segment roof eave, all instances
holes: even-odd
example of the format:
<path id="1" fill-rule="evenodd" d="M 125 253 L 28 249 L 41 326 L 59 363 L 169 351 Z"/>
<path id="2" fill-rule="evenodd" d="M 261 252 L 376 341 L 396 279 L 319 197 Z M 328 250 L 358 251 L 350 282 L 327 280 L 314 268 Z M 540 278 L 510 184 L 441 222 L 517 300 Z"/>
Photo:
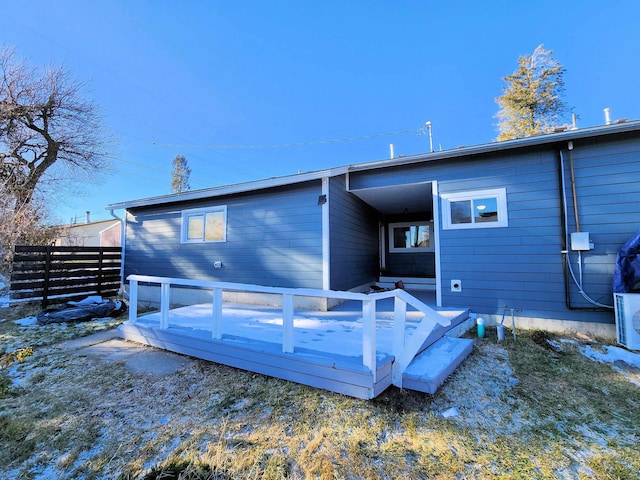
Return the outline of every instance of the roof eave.
<path id="1" fill-rule="evenodd" d="M 151 197 L 135 200 L 111 204 L 106 207 L 107 210 L 117 210 L 188 201 L 199 200 L 205 198 L 215 197 L 289 185 L 316 180 L 345 173 L 348 167 L 338 167 L 330 169 L 303 173 L 229 185 L 220 186 L 180 193 Z"/>
<path id="2" fill-rule="evenodd" d="M 548 144 L 553 144 L 598 136 L 617 134 L 635 131 L 640 131 L 640 120 L 609 125 L 577 129 L 535 136 L 519 139 L 496 142 L 435 152 L 426 153 L 391 159 L 350 165 L 348 170 L 352 172 L 383 168 L 400 165 L 456 158 L 530 147 Z"/>

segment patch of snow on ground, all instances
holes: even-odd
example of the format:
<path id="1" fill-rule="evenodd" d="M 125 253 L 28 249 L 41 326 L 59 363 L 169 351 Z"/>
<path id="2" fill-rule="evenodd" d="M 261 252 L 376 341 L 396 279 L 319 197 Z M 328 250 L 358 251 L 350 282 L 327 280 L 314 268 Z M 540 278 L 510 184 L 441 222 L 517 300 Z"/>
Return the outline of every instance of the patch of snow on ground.
<path id="1" fill-rule="evenodd" d="M 25 317 L 21 319 L 16 320 L 13 322 L 23 327 L 37 325 L 37 318 L 34 316 L 28 316 L 30 317 Z"/>
<path id="2" fill-rule="evenodd" d="M 603 346 L 601 350 L 593 349 L 589 344 L 580 348 L 580 352 L 586 357 L 599 362 L 612 364 L 614 369 L 626 377 L 630 381 L 640 387 L 640 353 L 635 353 L 620 347 L 612 346 Z"/>
<path id="3" fill-rule="evenodd" d="M 450 408 L 441 413 L 442 417 L 445 418 L 455 417 L 459 415 L 457 408 L 453 407 Z"/>
<path id="4" fill-rule="evenodd" d="M 455 375 L 447 379 L 446 388 L 442 389 L 440 397 L 433 402 L 433 409 L 441 415 L 484 434 L 492 441 L 498 435 L 519 435 L 528 413 L 510 394 L 510 390 L 517 386 L 518 381 L 510 365 L 508 353 L 502 344 L 485 344 L 482 349 L 476 349 L 470 361 L 463 362 L 458 368 Z M 458 415 L 450 415 L 455 411 Z"/>
<path id="5" fill-rule="evenodd" d="M 9 286 L 4 276 L 0 275 L 0 308 L 9 308 L 10 299 L 8 291 L 9 290 Z"/>
<path id="6" fill-rule="evenodd" d="M 640 353 L 635 353 L 619 347 L 613 346 L 603 346 L 604 353 L 593 349 L 588 344 L 580 349 L 581 353 L 591 359 L 605 363 L 614 363 L 621 360 L 630 365 L 640 368 Z"/>

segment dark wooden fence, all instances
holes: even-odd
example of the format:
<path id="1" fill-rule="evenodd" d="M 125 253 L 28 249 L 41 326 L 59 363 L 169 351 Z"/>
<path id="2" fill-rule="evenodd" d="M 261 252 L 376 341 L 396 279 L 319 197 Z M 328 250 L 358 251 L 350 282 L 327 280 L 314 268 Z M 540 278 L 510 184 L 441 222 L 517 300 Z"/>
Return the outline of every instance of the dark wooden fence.
<path id="1" fill-rule="evenodd" d="M 86 297 L 90 295 L 113 296 L 119 292 L 120 284 L 121 247 L 16 246 L 15 248 L 11 278 L 10 295 L 11 299 L 40 299 L 44 308 L 51 303 Z"/>

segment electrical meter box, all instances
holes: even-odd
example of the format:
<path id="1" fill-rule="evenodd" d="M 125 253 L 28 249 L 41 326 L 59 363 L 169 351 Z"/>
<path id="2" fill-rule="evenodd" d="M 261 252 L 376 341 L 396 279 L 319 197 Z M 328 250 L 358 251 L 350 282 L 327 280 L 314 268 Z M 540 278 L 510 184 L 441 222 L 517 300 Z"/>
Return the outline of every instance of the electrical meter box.
<path id="1" fill-rule="evenodd" d="M 587 251 L 592 249 L 593 245 L 590 241 L 588 232 L 573 232 L 570 237 L 571 241 L 571 250 L 576 251 Z"/>

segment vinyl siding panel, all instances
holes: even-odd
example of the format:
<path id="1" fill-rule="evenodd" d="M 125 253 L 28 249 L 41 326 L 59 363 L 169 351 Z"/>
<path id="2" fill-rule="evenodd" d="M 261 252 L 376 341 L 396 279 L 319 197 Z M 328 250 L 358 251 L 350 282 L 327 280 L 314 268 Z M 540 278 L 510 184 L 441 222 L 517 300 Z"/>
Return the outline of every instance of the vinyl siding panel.
<path id="1" fill-rule="evenodd" d="M 576 230 L 572 199 L 569 156 L 566 144 L 477 155 L 470 157 L 358 172 L 350 174 L 350 186 L 355 189 L 436 180 L 441 194 L 506 187 L 509 227 L 456 230 L 440 230 L 441 279 L 443 306 L 468 307 L 480 313 L 501 314 L 505 305 L 522 310 L 521 316 L 613 323 L 613 311 L 581 311 L 595 307 L 580 295 L 578 287 L 571 280 L 568 288 L 571 310 L 566 306 L 564 254 L 565 239 L 559 163 L 561 148 L 564 161 L 565 184 L 569 233 Z M 640 196 L 640 139 L 635 135 L 624 135 L 599 141 L 587 140 L 574 141 L 573 159 L 581 230 L 589 233 L 595 249 L 582 253 L 583 289 L 597 302 L 611 305 L 611 283 L 617 250 L 640 228 L 640 211 L 637 201 Z M 462 280 L 462 293 L 450 292 L 451 279 Z M 570 257 L 574 270 L 578 270 L 578 254 L 572 251 Z"/>
<path id="2" fill-rule="evenodd" d="M 583 253 L 583 269 L 584 289 L 593 299 L 612 305 L 611 275 L 613 274 L 618 249 L 640 229 L 640 210 L 637 199 L 640 198 L 640 140 L 628 138 L 624 141 L 608 144 L 593 141 L 574 145 L 573 156 L 580 230 L 588 233 L 595 249 Z M 569 230 L 574 232 L 576 223 L 574 215 L 573 199 L 568 191 Z M 576 288 L 571 288 L 571 304 L 582 306 L 587 304 Z M 567 151 L 564 156 L 566 169 L 569 175 L 571 158 Z M 572 258 L 575 264 L 577 255 L 573 253 Z"/>
<path id="3" fill-rule="evenodd" d="M 474 164 L 460 162 L 452 172 L 456 177 L 444 180 L 439 184 L 442 193 L 489 188 L 507 188 L 508 228 L 483 228 L 468 230 L 442 230 L 441 245 L 443 300 L 448 305 L 466 305 L 480 313 L 501 314 L 505 306 L 521 310 L 520 316 L 548 318 L 572 317 L 566 308 L 564 291 L 562 209 L 556 151 L 540 151 L 524 154 L 487 157 Z M 462 293 L 451 292 L 449 287 L 451 279 L 462 280 Z M 474 177 L 484 175 L 484 182 L 477 183 Z"/>
<path id="4" fill-rule="evenodd" d="M 301 184 L 238 195 L 164 206 L 133 209 L 128 212 L 125 274 L 141 274 L 213 280 L 301 288 L 322 288 L 322 254 L 321 209 L 316 203 L 321 191 L 320 180 Z M 180 243 L 181 210 L 217 205 L 227 205 L 227 242 L 184 244 Z M 221 261 L 224 267 L 217 269 L 213 267 L 214 261 Z"/>
<path id="5" fill-rule="evenodd" d="M 422 253 L 387 253 L 386 262 L 387 271 L 384 275 L 394 277 L 408 277 L 435 278 L 435 257 L 434 253 L 428 252 Z"/>
<path id="6" fill-rule="evenodd" d="M 332 177 L 329 184 L 329 199 L 330 215 L 329 219 L 330 243 L 330 288 L 336 290 L 347 290 L 368 283 L 377 282 L 379 270 L 378 229 L 379 221 L 376 211 L 352 194 L 346 191 L 345 176 Z"/>
<path id="7" fill-rule="evenodd" d="M 562 251 L 565 243 L 562 219 L 562 202 L 558 169 L 559 152 L 551 151 L 539 155 L 538 174 L 526 176 L 526 182 L 518 181 L 517 176 L 505 174 L 502 179 L 507 189 L 509 216 L 509 228 L 474 232 L 464 237 L 452 231 L 442 232 L 443 286 L 452 278 L 462 279 L 463 293 L 455 294 L 443 289 L 443 297 L 447 303 L 459 303 L 457 296 L 466 300 L 476 309 L 496 314 L 504 305 L 522 309 L 522 315 L 546 318 L 558 318 L 604 322 L 613 321 L 612 311 L 600 312 L 569 310 L 566 305 Z M 637 155 L 638 143 L 634 141 L 601 146 L 576 145 L 573 153 L 574 167 L 581 230 L 589 232 L 596 248 L 582 254 L 583 289 L 596 302 L 611 305 L 611 282 L 617 250 L 640 225 L 638 211 L 631 197 L 617 194 L 617 183 L 625 179 L 624 193 L 639 194 L 638 181 L 629 183 L 629 178 L 640 179 L 638 164 L 630 159 Z M 568 151 L 564 150 L 565 182 L 569 232 L 575 231 Z M 569 286 L 570 306 L 577 309 L 590 309 L 596 307 L 581 296 L 578 287 L 571 281 Z M 460 169 L 461 181 L 441 182 L 441 191 L 454 191 L 472 181 L 472 176 Z M 527 171 L 521 163 L 529 161 L 519 156 L 505 159 L 518 172 Z M 577 253 L 571 252 L 570 258 L 575 271 L 579 270 Z"/>

